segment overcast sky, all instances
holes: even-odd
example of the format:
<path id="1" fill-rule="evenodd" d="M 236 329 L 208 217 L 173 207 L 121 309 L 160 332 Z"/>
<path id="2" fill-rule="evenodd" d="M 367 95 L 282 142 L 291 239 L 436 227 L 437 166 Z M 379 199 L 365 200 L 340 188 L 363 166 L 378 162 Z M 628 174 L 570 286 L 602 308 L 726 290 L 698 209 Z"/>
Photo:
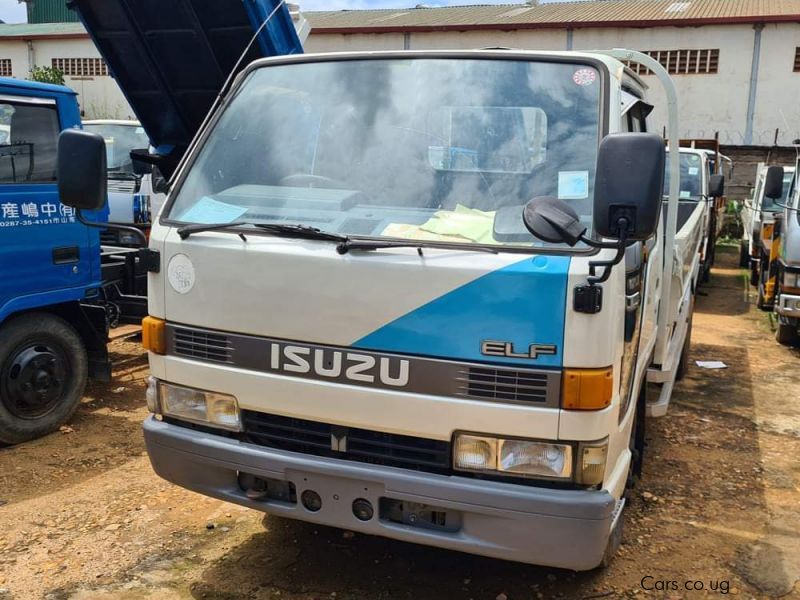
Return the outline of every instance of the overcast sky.
<path id="1" fill-rule="evenodd" d="M 420 3 L 424 3 L 431 6 L 438 6 L 468 4 L 508 4 L 523 1 L 521 0 L 393 0 L 298 0 L 293 0 L 306 10 L 335 10 L 348 9 L 410 7 Z M 26 21 L 26 14 L 25 5 L 17 0 L 0 0 L 0 18 L 7 23 L 20 23 Z M 553 0 L 541 0 L 545 2 Z"/>
<path id="2" fill-rule="evenodd" d="M 18 23 L 26 21 L 26 12 L 25 5 L 20 3 L 16 0 L 0 0 L 0 18 L 7 23 Z"/>

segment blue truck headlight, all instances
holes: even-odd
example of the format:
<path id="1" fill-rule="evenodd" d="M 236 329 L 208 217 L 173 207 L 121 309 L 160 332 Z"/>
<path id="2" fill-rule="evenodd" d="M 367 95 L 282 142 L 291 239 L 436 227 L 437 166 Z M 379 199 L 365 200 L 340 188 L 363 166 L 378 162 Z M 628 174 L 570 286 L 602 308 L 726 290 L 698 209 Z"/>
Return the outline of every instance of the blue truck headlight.
<path id="1" fill-rule="evenodd" d="M 159 380 L 156 384 L 149 383 L 147 392 L 148 408 L 152 406 L 156 408 L 153 412 L 185 421 L 233 431 L 242 431 L 238 402 L 234 396 L 171 384 Z M 156 388 L 152 393 L 151 387 Z"/>
<path id="2" fill-rule="evenodd" d="M 507 439 L 467 434 L 457 434 L 455 439 L 453 463 L 456 470 L 490 472 L 501 474 L 540 478 L 569 480 L 572 476 L 572 445 L 529 440 Z"/>

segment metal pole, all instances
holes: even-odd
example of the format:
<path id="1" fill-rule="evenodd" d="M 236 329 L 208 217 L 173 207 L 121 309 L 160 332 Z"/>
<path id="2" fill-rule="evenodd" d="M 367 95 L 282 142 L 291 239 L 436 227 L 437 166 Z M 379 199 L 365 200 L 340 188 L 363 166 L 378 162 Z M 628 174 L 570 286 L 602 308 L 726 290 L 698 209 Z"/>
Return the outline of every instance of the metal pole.
<path id="1" fill-rule="evenodd" d="M 758 77 L 760 57 L 761 41 L 761 35 L 764 28 L 764 23 L 759 23 L 753 26 L 754 32 L 753 55 L 752 57 L 746 120 L 746 128 L 743 143 L 746 145 L 752 145 L 753 141 L 753 127 Z"/>

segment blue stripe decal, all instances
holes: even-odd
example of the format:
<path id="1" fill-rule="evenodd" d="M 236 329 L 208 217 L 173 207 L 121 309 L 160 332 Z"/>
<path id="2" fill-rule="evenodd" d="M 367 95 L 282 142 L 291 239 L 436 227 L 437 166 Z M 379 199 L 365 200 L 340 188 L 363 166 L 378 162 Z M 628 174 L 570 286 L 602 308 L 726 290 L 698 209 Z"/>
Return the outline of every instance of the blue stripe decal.
<path id="1" fill-rule="evenodd" d="M 562 366 L 563 359 L 565 307 L 570 257 L 536 256 L 525 259 L 484 275 L 431 301 L 387 324 L 352 344 L 358 348 L 463 360 L 473 360 L 534 366 Z M 490 340 L 513 343 L 515 352 L 524 353 L 531 344 L 556 344 L 557 354 L 539 356 L 536 360 L 485 356 L 480 353 L 481 341 Z"/>

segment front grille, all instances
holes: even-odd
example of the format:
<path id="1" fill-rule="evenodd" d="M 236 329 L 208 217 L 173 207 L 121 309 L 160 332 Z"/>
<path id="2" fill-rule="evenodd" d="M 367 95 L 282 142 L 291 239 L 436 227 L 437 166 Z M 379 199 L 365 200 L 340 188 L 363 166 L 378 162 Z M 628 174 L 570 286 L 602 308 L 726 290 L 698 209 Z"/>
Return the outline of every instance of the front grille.
<path id="1" fill-rule="evenodd" d="M 113 179 L 109 178 L 107 181 L 107 190 L 111 192 L 135 194 L 138 186 L 136 180 L 127 180 Z"/>
<path id="2" fill-rule="evenodd" d="M 102 229 L 100 232 L 100 241 L 101 245 L 116 245 L 118 242 L 118 236 L 116 231 L 108 229 Z"/>
<path id="3" fill-rule="evenodd" d="M 354 428 L 345 428 L 324 423 L 243 410 L 242 415 L 246 441 L 263 446 L 289 451 L 388 466 L 432 472 L 450 472 L 450 442 L 407 436 Z M 344 450 L 332 450 L 333 440 L 343 440 Z"/>
<path id="4" fill-rule="evenodd" d="M 481 367 L 471 367 L 461 372 L 459 391 L 459 395 L 496 400 L 503 400 L 546 403 L 548 395 L 548 374 L 508 369 Z"/>
<path id="5" fill-rule="evenodd" d="M 174 330 L 174 350 L 176 355 L 184 356 L 189 358 L 226 363 L 232 362 L 232 346 L 227 335 L 179 327 Z"/>

